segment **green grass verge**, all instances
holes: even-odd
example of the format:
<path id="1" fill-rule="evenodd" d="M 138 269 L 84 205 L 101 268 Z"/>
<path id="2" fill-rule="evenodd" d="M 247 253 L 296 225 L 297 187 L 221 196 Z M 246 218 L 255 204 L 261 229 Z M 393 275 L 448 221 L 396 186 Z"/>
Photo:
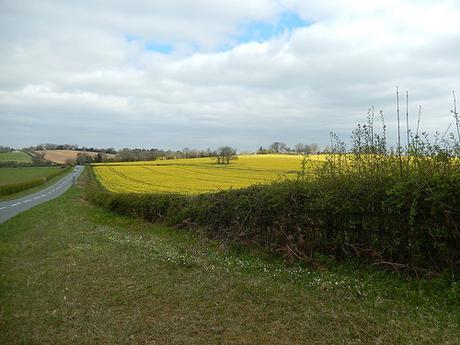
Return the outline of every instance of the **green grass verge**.
<path id="1" fill-rule="evenodd" d="M 457 344 L 460 336 L 458 289 L 455 283 L 444 280 L 409 279 L 393 274 L 350 266 L 338 266 L 332 269 L 313 269 L 283 265 L 248 249 L 228 248 L 199 234 L 153 225 L 140 220 L 112 214 L 85 202 L 81 185 L 59 198 L 23 213 L 0 226 L 0 344 L 11 344 L 288 344 Z"/>
<path id="2" fill-rule="evenodd" d="M 72 169 L 68 169 L 67 171 L 62 174 L 56 176 L 44 183 L 35 187 L 30 188 L 17 193 L 1 196 L 0 197 L 0 201 L 4 201 L 16 199 L 42 190 L 55 183 L 61 179 L 65 176 L 69 174 L 73 171 Z"/>
<path id="3" fill-rule="evenodd" d="M 14 180 L 13 176 L 16 174 L 20 176 L 17 180 L 25 179 L 25 175 L 30 179 L 22 182 L 0 185 L 0 200 L 7 200 L 18 197 L 22 195 L 26 195 L 44 188 L 54 182 L 63 175 L 72 171 L 70 167 L 62 167 L 58 168 L 0 168 L 0 178 L 3 174 L 7 179 Z M 34 174 L 42 174 L 42 177 L 33 179 Z M 32 169 L 32 172 L 24 172 L 23 169 Z M 48 169 L 45 171 L 36 171 L 36 169 Z"/>
<path id="4" fill-rule="evenodd" d="M 60 171 L 61 167 L 20 167 L 16 168 L 0 168 L 0 186 L 12 184 L 26 183 L 33 180 L 44 178 L 48 176 L 52 175 L 59 171 Z"/>
<path id="5" fill-rule="evenodd" d="M 26 153 L 22 151 L 11 151 L 13 152 L 8 152 L 0 153 L 0 162 L 7 162 L 11 161 L 12 162 L 27 163 L 31 163 L 32 161 L 31 157 Z"/>

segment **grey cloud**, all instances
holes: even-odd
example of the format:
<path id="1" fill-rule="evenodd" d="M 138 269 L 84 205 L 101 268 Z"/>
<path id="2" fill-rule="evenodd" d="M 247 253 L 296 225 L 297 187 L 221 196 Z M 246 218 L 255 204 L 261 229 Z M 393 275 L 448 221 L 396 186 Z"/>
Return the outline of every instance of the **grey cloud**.
<path id="1" fill-rule="evenodd" d="M 293 146 L 297 141 L 327 143 L 329 130 L 336 131 L 347 139 L 350 130 L 372 104 L 385 111 L 388 125 L 394 125 L 394 86 L 410 90 L 411 115 L 415 116 L 417 104 L 423 104 L 423 129 L 442 130 L 450 123 L 451 89 L 460 90 L 457 58 L 460 51 L 460 7 L 453 1 L 394 1 L 376 1 L 359 8 L 356 1 L 331 1 L 323 6 L 316 1 L 268 0 L 221 2 L 201 0 L 191 1 L 117 1 L 41 2 L 3 1 L 0 6 L 0 144 L 22 146 L 47 141 L 66 142 L 101 146 L 214 147 L 226 143 L 247 151 L 280 139 Z M 218 47 L 233 41 L 242 23 L 263 20 L 270 21 L 285 10 L 297 10 L 306 20 L 316 20 L 309 27 L 297 29 L 263 43 L 255 42 L 237 45 L 225 51 L 217 51 Z M 168 42 L 177 48 L 173 54 L 167 55 L 144 50 L 144 40 Z M 139 36 L 140 40 L 128 41 L 126 34 Z M 401 11 L 389 11 L 399 6 Z"/>

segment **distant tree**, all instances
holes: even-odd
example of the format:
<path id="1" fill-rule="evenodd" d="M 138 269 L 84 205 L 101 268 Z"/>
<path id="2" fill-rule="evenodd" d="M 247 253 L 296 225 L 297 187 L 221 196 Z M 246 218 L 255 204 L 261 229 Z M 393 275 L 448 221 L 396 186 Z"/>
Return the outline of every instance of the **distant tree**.
<path id="1" fill-rule="evenodd" d="M 258 150 L 257 149 L 256 154 L 260 155 L 265 154 L 269 154 L 270 152 L 270 150 L 265 148 L 261 146 L 260 146 Z"/>
<path id="2" fill-rule="evenodd" d="M 295 145 L 295 152 L 298 154 L 310 154 L 317 153 L 319 152 L 319 148 L 317 144 L 315 143 L 309 144 L 305 144 L 299 143 Z"/>
<path id="3" fill-rule="evenodd" d="M 229 164 L 231 160 L 237 159 L 236 158 L 236 151 L 234 148 L 227 146 L 223 146 L 225 147 L 221 147 L 217 150 L 217 154 L 216 159 L 218 164 Z"/>
<path id="4" fill-rule="evenodd" d="M 313 143 L 310 145 L 311 149 L 311 153 L 318 153 L 320 150 L 318 144 L 314 143 Z"/>
<path id="5" fill-rule="evenodd" d="M 188 158 L 189 157 L 190 149 L 191 148 L 186 147 L 182 149 L 182 153 L 184 158 Z"/>
<path id="6" fill-rule="evenodd" d="M 118 152 L 112 147 L 108 147 L 110 148 L 105 149 L 105 153 L 111 154 L 115 154 Z"/>
<path id="7" fill-rule="evenodd" d="M 15 149 L 13 149 L 9 147 L 4 146 L 0 146 L 0 151 L 1 153 L 10 152 L 14 150 Z"/>
<path id="8" fill-rule="evenodd" d="M 44 144 L 44 148 L 47 150 L 56 150 L 57 146 L 56 144 L 49 143 L 45 143 L 47 144 Z"/>
<path id="9" fill-rule="evenodd" d="M 99 151 L 96 156 L 93 158 L 93 162 L 98 163 L 104 162 L 103 161 L 103 156 Z"/>
<path id="10" fill-rule="evenodd" d="M 76 159 L 76 163 L 80 165 L 85 164 L 91 163 L 93 162 L 93 158 L 91 155 L 81 152 L 80 151 L 77 155 Z"/>
<path id="11" fill-rule="evenodd" d="M 327 146 L 326 145 L 322 151 L 322 153 L 332 153 L 332 147 L 328 145 Z"/>
<path id="12" fill-rule="evenodd" d="M 133 150 L 127 149 L 129 148 L 125 148 L 121 150 L 116 154 L 116 160 L 119 161 L 135 161 L 136 159 L 136 155 Z"/>
<path id="13" fill-rule="evenodd" d="M 286 153 L 288 150 L 288 148 L 286 144 L 281 142 L 275 142 L 271 144 L 269 150 L 273 153 Z"/>
<path id="14" fill-rule="evenodd" d="M 198 158 L 214 156 L 215 155 L 211 150 L 210 148 L 206 149 L 207 150 L 191 149 L 187 147 L 186 147 L 182 149 L 182 151 L 179 156 L 185 158 Z"/>
<path id="15" fill-rule="evenodd" d="M 30 156 L 32 160 L 32 165 L 35 166 L 44 166 L 49 165 L 52 163 L 44 158 L 44 153 L 35 152 L 33 153 L 29 153 Z"/>
<path id="16" fill-rule="evenodd" d="M 296 153 L 298 154 L 305 153 L 305 151 L 306 145 L 302 143 L 299 143 L 294 146 L 294 148 Z"/>

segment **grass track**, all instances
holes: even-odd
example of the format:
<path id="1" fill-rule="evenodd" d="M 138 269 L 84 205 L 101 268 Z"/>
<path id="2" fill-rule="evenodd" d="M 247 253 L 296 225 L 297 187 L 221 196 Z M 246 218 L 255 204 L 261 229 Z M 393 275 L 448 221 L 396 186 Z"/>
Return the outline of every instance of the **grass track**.
<path id="1" fill-rule="evenodd" d="M 430 281 L 406 280 L 386 273 L 343 267 L 330 270 L 315 270 L 285 267 L 281 263 L 268 260 L 252 251 L 225 248 L 200 236 L 113 215 L 88 204 L 83 200 L 81 186 L 57 199 L 26 212 L 0 226 L 0 344 L 17 344 L 240 344 L 457 344 L 460 335 L 458 302 L 454 304 L 449 283 L 441 280 Z"/>

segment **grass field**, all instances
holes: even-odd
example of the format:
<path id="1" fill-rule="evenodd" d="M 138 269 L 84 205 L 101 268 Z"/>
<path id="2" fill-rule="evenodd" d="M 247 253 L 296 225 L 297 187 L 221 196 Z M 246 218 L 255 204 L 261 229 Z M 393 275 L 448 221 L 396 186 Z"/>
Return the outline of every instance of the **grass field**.
<path id="1" fill-rule="evenodd" d="M 24 152 L 20 151 L 12 151 L 14 152 L 10 152 L 0 153 L 0 162 L 5 161 L 12 161 L 20 163 L 31 163 L 32 161 L 30 156 Z"/>
<path id="2" fill-rule="evenodd" d="M 0 343 L 7 344 L 306 344 L 457 344 L 460 335 L 458 303 L 452 294 L 453 288 L 449 283 L 438 280 L 429 281 L 403 278 L 398 275 L 355 267 L 344 267 L 314 269 L 286 266 L 252 250 L 233 248 L 208 240 L 202 236 L 111 214 L 84 202 L 80 187 L 73 189 L 60 198 L 30 210 L 0 226 Z"/>
<path id="3" fill-rule="evenodd" d="M 61 169 L 58 167 L 22 167 L 18 168 L 0 168 L 0 186 L 3 185 L 23 183 L 42 178 L 46 177 L 50 175 L 54 174 Z"/>
<path id="4" fill-rule="evenodd" d="M 54 177 L 53 177 L 44 183 L 18 192 L 6 195 L 0 196 L 0 201 L 3 201 L 10 200 L 22 197 L 26 195 L 34 193 L 39 191 L 51 185 L 56 182 L 60 179 L 65 175 L 72 172 L 71 168 L 65 172 Z"/>
<path id="5" fill-rule="evenodd" d="M 281 178 L 292 178 L 297 176 L 301 166 L 302 156 L 280 155 L 247 155 L 239 157 L 228 165 L 219 165 L 211 158 L 183 159 L 146 162 L 117 163 L 101 165 L 95 165 L 93 168 L 98 179 L 105 188 L 113 192 L 134 192 L 138 193 L 155 192 L 176 192 L 190 194 L 222 190 L 233 188 L 242 188 L 252 184 L 265 183 Z M 323 160 L 325 156 L 311 156 L 311 162 Z"/>

